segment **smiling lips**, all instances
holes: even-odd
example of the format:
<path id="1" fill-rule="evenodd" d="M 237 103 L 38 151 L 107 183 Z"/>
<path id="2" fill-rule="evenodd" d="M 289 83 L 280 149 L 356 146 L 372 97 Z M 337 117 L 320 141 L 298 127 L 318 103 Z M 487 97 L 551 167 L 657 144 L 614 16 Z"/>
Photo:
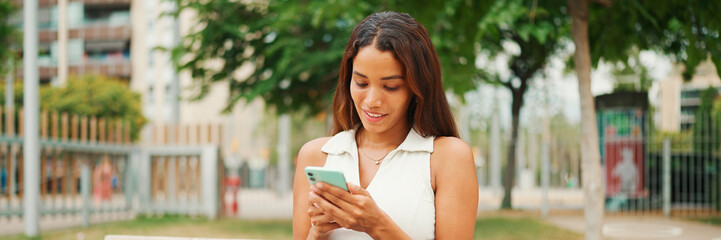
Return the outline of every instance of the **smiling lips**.
<path id="1" fill-rule="evenodd" d="M 372 122 L 377 122 L 381 120 L 381 119 L 387 115 L 388 114 L 383 114 L 371 112 L 364 110 L 363 111 L 365 114 L 366 119 Z"/>

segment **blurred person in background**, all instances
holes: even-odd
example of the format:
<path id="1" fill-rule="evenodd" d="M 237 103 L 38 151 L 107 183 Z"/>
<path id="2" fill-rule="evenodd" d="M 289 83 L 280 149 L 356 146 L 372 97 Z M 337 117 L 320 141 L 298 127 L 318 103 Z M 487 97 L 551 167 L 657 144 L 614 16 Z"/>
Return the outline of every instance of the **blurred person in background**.
<path id="1" fill-rule="evenodd" d="M 294 182 L 293 233 L 295 239 L 468 239 L 473 238 L 478 199 L 478 190 L 473 155 L 470 147 L 460 139 L 442 86 L 440 62 L 426 29 L 407 13 L 382 12 L 370 15 L 357 25 L 353 31 L 341 62 L 339 78 L 333 102 L 333 136 L 316 139 L 308 142 L 300 149 Z M 311 186 L 305 177 L 304 168 L 308 166 L 319 166 L 344 172 L 349 192 L 321 182 Z"/>

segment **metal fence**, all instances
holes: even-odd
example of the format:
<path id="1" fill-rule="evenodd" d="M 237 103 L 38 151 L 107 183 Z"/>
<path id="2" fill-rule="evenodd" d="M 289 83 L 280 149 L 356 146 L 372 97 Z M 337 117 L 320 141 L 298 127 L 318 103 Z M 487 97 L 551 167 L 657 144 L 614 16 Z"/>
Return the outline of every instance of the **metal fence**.
<path id="1" fill-rule="evenodd" d="M 215 218 L 219 210 L 218 201 L 218 146 L 213 144 L 141 146 L 131 142 L 129 124 L 113 120 L 42 113 L 40 123 L 40 182 L 40 215 L 47 217 L 81 217 L 83 225 L 88 225 L 91 219 L 107 220 L 125 216 L 131 217 L 138 213 L 156 214 L 165 213 L 200 215 Z M 0 135 L 0 217 L 17 220 L 23 218 L 24 177 L 23 138 L 22 127 L 22 108 L 18 111 L 6 111 Z"/>
<path id="2" fill-rule="evenodd" d="M 598 117 L 601 149 L 606 188 L 606 210 L 610 213 L 678 216 L 691 217 L 721 216 L 721 197 L 719 193 L 721 186 L 721 168 L 719 128 L 721 117 L 711 112 L 698 112 L 691 117 L 696 120 L 681 127 L 676 131 L 664 131 L 657 128 L 652 115 L 632 109 L 618 109 L 601 113 Z"/>
<path id="3" fill-rule="evenodd" d="M 721 114 L 710 112 L 699 112 L 689 117 L 675 131 L 665 131 L 658 128 L 660 119 L 654 119 L 653 112 L 646 112 L 635 109 L 619 108 L 597 112 L 599 141 L 605 188 L 605 208 L 607 214 L 636 215 L 660 215 L 686 217 L 700 217 L 721 216 Z M 552 120 L 548 127 L 549 136 L 544 140 L 543 129 L 523 128 L 519 136 L 515 185 L 513 189 L 513 207 L 523 209 L 581 209 L 583 205 L 582 174 L 580 167 L 580 130 L 578 124 L 570 124 Z M 478 157 L 483 159 L 478 170 L 481 190 L 481 206 L 492 210 L 498 207 L 503 196 L 500 186 L 492 186 L 493 177 L 502 179 L 507 146 L 502 146 L 500 157 L 493 159 L 490 141 L 507 141 L 507 136 L 480 142 L 481 153 Z M 494 176 L 493 171 L 502 172 Z"/>

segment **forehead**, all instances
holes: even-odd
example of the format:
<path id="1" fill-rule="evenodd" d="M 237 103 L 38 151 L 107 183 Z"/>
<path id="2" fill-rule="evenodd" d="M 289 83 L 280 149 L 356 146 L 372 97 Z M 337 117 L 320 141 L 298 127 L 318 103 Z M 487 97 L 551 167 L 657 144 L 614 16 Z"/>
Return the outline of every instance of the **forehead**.
<path id="1" fill-rule="evenodd" d="M 379 77 L 383 77 L 391 75 L 403 75 L 403 67 L 395 57 L 393 52 L 389 51 L 381 51 L 373 46 L 367 46 L 360 49 L 353 61 L 353 70 L 363 74 L 369 77 L 374 76 Z"/>

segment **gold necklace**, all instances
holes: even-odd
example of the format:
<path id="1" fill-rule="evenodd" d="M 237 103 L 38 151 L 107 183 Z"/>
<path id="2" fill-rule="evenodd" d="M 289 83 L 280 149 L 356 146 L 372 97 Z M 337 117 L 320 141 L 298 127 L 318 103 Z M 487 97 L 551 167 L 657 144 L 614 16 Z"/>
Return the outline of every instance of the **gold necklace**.
<path id="1" fill-rule="evenodd" d="M 367 158 L 373 161 L 375 161 L 375 164 L 378 165 L 379 165 L 381 160 L 382 160 L 391 152 L 393 151 L 390 151 L 384 155 L 380 158 L 376 159 L 374 159 L 366 154 L 366 153 L 360 150 L 360 148 L 359 147 L 359 152 L 361 152 L 361 154 L 362 154 Z"/>

